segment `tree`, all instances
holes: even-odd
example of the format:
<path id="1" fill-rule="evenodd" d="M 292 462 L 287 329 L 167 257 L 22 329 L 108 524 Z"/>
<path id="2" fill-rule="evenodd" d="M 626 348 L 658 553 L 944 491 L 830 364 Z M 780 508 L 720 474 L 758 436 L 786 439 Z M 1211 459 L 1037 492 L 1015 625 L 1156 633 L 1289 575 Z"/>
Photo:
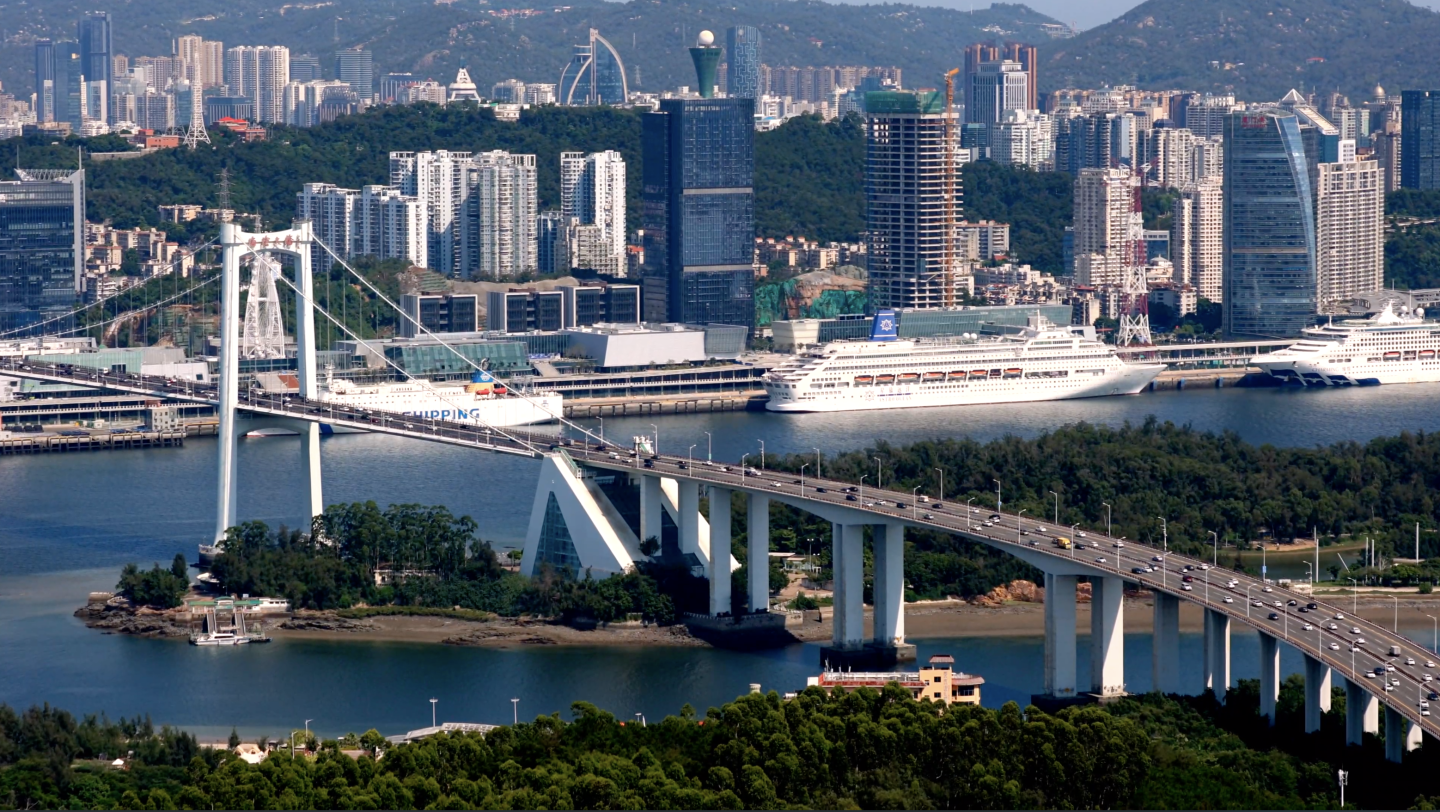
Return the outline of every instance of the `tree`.
<path id="1" fill-rule="evenodd" d="M 236 729 L 233 727 L 228 739 L 228 745 L 232 750 L 241 744 L 241 740 Z"/>
<path id="2" fill-rule="evenodd" d="M 170 572 L 175 578 L 188 581 L 188 565 L 183 555 L 178 552 L 172 561 Z"/>

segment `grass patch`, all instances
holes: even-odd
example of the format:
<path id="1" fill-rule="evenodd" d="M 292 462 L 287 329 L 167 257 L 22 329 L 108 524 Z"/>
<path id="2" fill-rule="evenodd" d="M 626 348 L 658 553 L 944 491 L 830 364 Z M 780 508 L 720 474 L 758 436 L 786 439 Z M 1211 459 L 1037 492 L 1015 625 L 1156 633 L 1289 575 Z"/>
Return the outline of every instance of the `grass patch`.
<path id="1" fill-rule="evenodd" d="M 441 617 L 477 621 L 489 621 L 499 617 L 491 613 L 478 610 L 453 608 L 407 606 L 379 606 L 375 607 L 360 607 L 337 610 L 335 615 L 349 619 L 360 619 L 383 616 L 420 616 Z"/>

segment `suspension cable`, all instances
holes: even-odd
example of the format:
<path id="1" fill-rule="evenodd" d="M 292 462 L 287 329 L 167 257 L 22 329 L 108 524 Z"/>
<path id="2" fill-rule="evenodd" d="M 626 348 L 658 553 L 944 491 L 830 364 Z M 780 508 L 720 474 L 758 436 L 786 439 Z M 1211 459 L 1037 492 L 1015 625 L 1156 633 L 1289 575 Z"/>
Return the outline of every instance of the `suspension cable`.
<path id="1" fill-rule="evenodd" d="M 364 284 L 373 293 L 401 316 L 412 322 L 423 334 L 432 339 L 477 371 L 489 373 L 425 326 L 417 319 L 408 314 L 365 277 L 360 274 L 326 244 L 312 234 L 312 239 L 343 267 Z M 557 415 L 557 421 L 563 426 L 575 429 L 584 435 L 598 441 L 599 437 L 589 429 L 570 420 L 562 415 Z M 520 398 L 537 406 L 529 397 L 507 386 L 507 395 Z M 369 344 L 360 340 L 369 349 Z"/>
<path id="2" fill-rule="evenodd" d="M 370 345 L 339 321 L 324 308 L 318 306 L 310 297 L 306 297 L 293 282 L 281 274 L 278 278 L 298 296 L 323 315 L 349 337 L 368 348 Z M 424 384 L 430 392 L 444 402 L 454 407 L 459 411 L 464 411 L 463 407 L 449 399 L 426 381 L 416 378 L 382 353 L 377 354 L 383 361 L 410 380 Z M 499 427 L 491 426 L 482 422 L 481 427 L 503 436 L 533 452 L 538 453 L 536 448 L 532 442 L 523 440 Z"/>
<path id="3" fill-rule="evenodd" d="M 52 323 L 72 318 L 98 305 L 102 305 L 133 292 L 134 288 L 141 285 L 125 289 L 77 308 L 63 315 L 54 317 L 41 322 L 10 330 L 0 334 L 0 339 L 7 338 L 22 332 L 28 332 Z M 218 236 L 178 257 L 170 263 L 171 273 L 187 256 L 192 257 L 205 248 L 213 244 L 218 240 Z M 90 329 L 92 325 L 82 328 L 75 328 L 64 332 L 76 332 L 82 329 Z"/>

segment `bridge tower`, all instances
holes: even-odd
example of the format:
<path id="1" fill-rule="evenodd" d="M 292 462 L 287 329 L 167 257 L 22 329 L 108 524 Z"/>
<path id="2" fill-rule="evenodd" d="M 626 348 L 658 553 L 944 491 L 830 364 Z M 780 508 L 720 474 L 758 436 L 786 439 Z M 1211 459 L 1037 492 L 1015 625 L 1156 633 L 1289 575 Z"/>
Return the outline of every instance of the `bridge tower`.
<path id="1" fill-rule="evenodd" d="M 285 254 L 293 258 L 294 286 L 300 292 L 296 299 L 296 329 L 299 393 L 302 398 L 318 397 L 314 326 L 312 250 L 314 240 L 310 221 L 298 220 L 288 230 L 265 233 L 247 233 L 236 223 L 222 223 L 219 240 L 222 247 L 220 350 L 219 369 L 219 436 L 217 512 L 214 544 L 222 543 L 227 529 L 236 523 L 236 442 L 238 433 L 263 427 L 254 422 L 237 429 L 236 416 L 239 394 L 239 364 L 242 342 L 239 304 L 241 264 L 244 257 L 256 255 L 251 273 L 270 273 L 268 254 Z M 308 484 L 310 519 L 324 512 L 319 449 L 321 426 L 316 422 L 273 420 L 264 425 L 283 425 L 299 432 L 302 438 L 302 460 Z"/>

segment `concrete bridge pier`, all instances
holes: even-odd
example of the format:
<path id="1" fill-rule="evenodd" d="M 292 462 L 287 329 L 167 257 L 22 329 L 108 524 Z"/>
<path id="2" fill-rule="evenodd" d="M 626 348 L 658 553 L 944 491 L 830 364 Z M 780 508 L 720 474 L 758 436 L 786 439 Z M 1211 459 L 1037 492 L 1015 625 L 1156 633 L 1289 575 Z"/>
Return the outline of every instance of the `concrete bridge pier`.
<path id="1" fill-rule="evenodd" d="M 1152 650 L 1152 682 L 1155 690 L 1163 694 L 1175 694 L 1180 692 L 1179 677 L 1179 598 L 1157 591 L 1154 595 L 1154 636 Z"/>
<path id="2" fill-rule="evenodd" d="M 730 565 L 732 537 L 732 489 L 710 486 L 709 516 L 710 544 L 707 573 L 709 584 L 709 612 L 713 616 L 730 612 L 732 594 Z M 762 558 L 758 565 L 768 574 L 768 560 Z"/>
<path id="3" fill-rule="evenodd" d="M 645 475 L 641 477 L 640 488 L 641 513 L 640 520 L 640 542 L 653 537 L 658 542 L 663 541 L 663 494 L 660 476 Z"/>
<path id="4" fill-rule="evenodd" d="M 1379 733 L 1378 699 L 1349 678 L 1344 678 L 1344 684 L 1346 699 L 1346 745 L 1363 745 L 1365 733 Z"/>
<path id="5" fill-rule="evenodd" d="M 834 590 L 832 647 L 843 653 L 863 649 L 865 643 L 863 629 L 863 525 L 855 524 L 833 523 L 834 538 L 832 559 Z"/>
<path id="6" fill-rule="evenodd" d="M 1204 665 L 1205 687 L 1211 689 L 1220 701 L 1224 701 L 1230 680 L 1230 621 L 1227 614 L 1206 608 L 1204 628 Z"/>
<path id="7" fill-rule="evenodd" d="M 1076 665 L 1076 589 L 1077 577 L 1073 575 L 1057 575 L 1046 572 L 1045 577 L 1045 621 L 1044 674 L 1046 695 L 1057 698 L 1074 698 L 1077 692 Z"/>
<path id="8" fill-rule="evenodd" d="M 1320 731 L 1322 716 L 1331 709 L 1332 670 L 1319 659 L 1306 655 L 1304 660 L 1305 666 L 1304 676 L 1305 680 L 1305 732 L 1310 733 Z"/>
<path id="9" fill-rule="evenodd" d="M 901 522 L 872 525 L 874 555 L 874 604 L 872 641 L 868 644 L 874 649 L 880 664 L 887 665 L 897 661 L 915 659 L 915 646 L 905 643 L 904 612 L 904 526 Z"/>
<path id="10" fill-rule="evenodd" d="M 1404 753 L 1413 751 L 1420 746 L 1422 733 L 1421 728 L 1413 724 L 1388 704 L 1385 708 L 1385 747 L 1387 760 L 1396 763 L 1402 763 Z"/>
<path id="11" fill-rule="evenodd" d="M 1275 725 L 1277 718 L 1277 705 L 1279 693 L 1280 656 L 1277 638 L 1262 632 L 1259 634 L 1260 650 L 1260 714 L 1265 717 L 1271 726 Z"/>
<path id="12" fill-rule="evenodd" d="M 1116 577 L 1093 577 L 1089 578 L 1092 588 L 1091 621 L 1091 692 L 1102 697 L 1119 696 L 1125 694 L 1123 643 L 1123 579 Z"/>
<path id="13" fill-rule="evenodd" d="M 761 494 L 748 494 L 747 527 L 749 574 L 748 588 L 749 594 L 749 607 L 751 612 L 768 611 L 769 607 L 769 496 Z"/>
<path id="14" fill-rule="evenodd" d="M 678 545 L 682 553 L 700 554 L 699 525 L 699 483 L 694 480 L 677 480 L 678 491 L 677 508 L 677 524 L 679 532 Z"/>

